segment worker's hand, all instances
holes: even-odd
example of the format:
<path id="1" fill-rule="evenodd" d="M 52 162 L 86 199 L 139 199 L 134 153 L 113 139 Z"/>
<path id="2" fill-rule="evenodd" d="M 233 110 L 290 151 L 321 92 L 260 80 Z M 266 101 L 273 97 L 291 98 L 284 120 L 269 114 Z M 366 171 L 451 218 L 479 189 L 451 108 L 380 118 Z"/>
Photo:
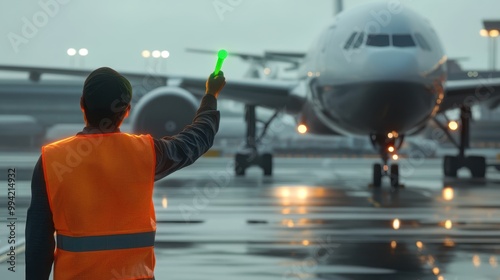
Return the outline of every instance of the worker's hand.
<path id="1" fill-rule="evenodd" d="M 212 73 L 207 80 L 206 85 L 206 94 L 210 94 L 215 96 L 217 98 L 220 92 L 225 85 L 226 84 L 224 75 L 222 71 L 219 71 L 218 75 L 216 76 Z"/>

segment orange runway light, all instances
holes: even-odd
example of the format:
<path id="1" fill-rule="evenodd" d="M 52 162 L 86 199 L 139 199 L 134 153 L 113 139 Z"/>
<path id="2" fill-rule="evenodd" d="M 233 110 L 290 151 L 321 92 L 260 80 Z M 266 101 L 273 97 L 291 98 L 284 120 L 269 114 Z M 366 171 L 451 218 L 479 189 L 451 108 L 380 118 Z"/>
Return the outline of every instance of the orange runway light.
<path id="1" fill-rule="evenodd" d="M 306 125 L 302 124 L 301 124 L 297 127 L 297 131 L 301 134 L 305 134 L 307 131 L 308 130 Z"/>
<path id="2" fill-rule="evenodd" d="M 388 151 L 392 153 L 393 151 L 394 153 L 395 149 L 393 146 L 389 146 L 388 149 Z"/>
<path id="3" fill-rule="evenodd" d="M 496 268 L 498 265 L 497 261 L 495 257 L 496 256 L 490 256 L 489 262 L 491 266 L 492 267 Z"/>
<path id="4" fill-rule="evenodd" d="M 453 224 L 451 220 L 446 220 L 444 224 L 444 227 L 447 229 L 451 229 L 453 226 Z"/>
<path id="5" fill-rule="evenodd" d="M 479 267 L 481 264 L 481 260 L 479 256 L 478 255 L 474 255 L 472 261 L 472 262 L 474 266 L 475 267 Z"/>
<path id="6" fill-rule="evenodd" d="M 392 159 L 396 161 L 397 160 L 399 159 L 399 156 L 396 154 L 395 153 L 392 157 Z"/>
<path id="7" fill-rule="evenodd" d="M 453 200 L 454 196 L 454 192 L 453 188 L 449 187 L 445 187 L 442 192 L 442 196 L 444 200 L 449 201 Z"/>
<path id="8" fill-rule="evenodd" d="M 457 130 L 458 128 L 458 123 L 455 121 L 450 121 L 448 124 L 449 129 L 453 131 Z"/>
<path id="9" fill-rule="evenodd" d="M 398 230 L 400 227 L 400 220 L 398 219 L 394 219 L 392 225 L 392 226 L 394 230 Z"/>
<path id="10" fill-rule="evenodd" d="M 298 197 L 300 199 L 306 199 L 308 195 L 308 190 L 304 188 L 302 188 L 298 190 L 297 198 Z"/>
<path id="11" fill-rule="evenodd" d="M 444 242 L 444 246 L 448 247 L 452 247 L 455 246 L 455 242 L 449 238 L 445 238 Z"/>
<path id="12" fill-rule="evenodd" d="M 434 267 L 432 270 L 432 272 L 435 274 L 433 275 L 438 275 L 440 271 L 438 267 Z"/>
<path id="13" fill-rule="evenodd" d="M 280 193 L 281 196 L 285 198 L 290 197 L 290 190 L 287 188 L 283 188 Z"/>

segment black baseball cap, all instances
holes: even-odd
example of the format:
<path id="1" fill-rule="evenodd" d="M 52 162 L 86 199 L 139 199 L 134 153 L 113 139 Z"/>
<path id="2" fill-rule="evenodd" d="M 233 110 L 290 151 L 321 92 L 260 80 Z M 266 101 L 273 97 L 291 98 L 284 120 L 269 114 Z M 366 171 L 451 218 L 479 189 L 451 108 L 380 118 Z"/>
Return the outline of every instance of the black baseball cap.
<path id="1" fill-rule="evenodd" d="M 101 67 L 90 73 L 84 83 L 82 95 L 83 103 L 85 109 L 88 117 L 89 113 L 99 118 L 113 116 L 120 112 L 123 112 L 128 106 L 132 98 L 132 87 L 129 81 L 123 76 L 111 68 L 107 67 Z"/>

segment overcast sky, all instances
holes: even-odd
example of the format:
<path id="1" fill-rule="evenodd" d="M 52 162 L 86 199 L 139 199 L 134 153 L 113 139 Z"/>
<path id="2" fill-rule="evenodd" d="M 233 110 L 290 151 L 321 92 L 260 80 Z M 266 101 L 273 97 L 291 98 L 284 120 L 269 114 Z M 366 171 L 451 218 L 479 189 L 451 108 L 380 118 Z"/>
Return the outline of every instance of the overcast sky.
<path id="1" fill-rule="evenodd" d="M 259 54 L 265 50 L 282 51 L 306 51 L 320 31 L 331 21 L 334 13 L 333 0 L 29 0 L 9 1 L 1 0 L 0 5 L 0 34 L 2 38 L 0 42 L 0 64 L 36 66 L 76 67 L 65 52 L 69 48 L 88 48 L 89 53 L 84 62 L 84 68 L 92 69 L 102 66 L 110 66 L 119 71 L 144 71 L 147 61 L 139 55 L 143 49 L 169 50 L 171 55 L 166 61 L 166 72 L 170 74 L 198 76 L 206 76 L 212 71 L 215 64 L 215 57 L 185 52 L 186 47 L 213 49 L 226 48 L 231 51 L 247 52 Z M 483 19 L 500 19 L 500 0 L 440 0 L 400 0 L 404 5 L 413 9 L 430 20 L 441 38 L 449 57 L 468 57 L 462 64 L 467 68 L 487 68 L 487 39 L 479 36 Z M 241 77 L 245 70 L 245 64 L 236 58 L 227 59 L 224 69 L 227 77 Z M 344 10 L 349 8 L 370 0 L 344 0 Z M 51 3 L 48 10 L 39 3 Z M 224 5 L 230 8 L 223 12 Z"/>

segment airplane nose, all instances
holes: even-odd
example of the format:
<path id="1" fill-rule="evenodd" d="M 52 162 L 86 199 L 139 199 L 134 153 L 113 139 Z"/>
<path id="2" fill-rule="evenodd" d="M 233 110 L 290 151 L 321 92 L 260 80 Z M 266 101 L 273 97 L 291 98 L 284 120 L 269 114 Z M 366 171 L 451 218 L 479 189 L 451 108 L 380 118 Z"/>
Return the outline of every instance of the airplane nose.
<path id="1" fill-rule="evenodd" d="M 415 55 L 406 51 L 396 52 L 393 50 L 389 52 L 380 50 L 374 52 L 369 55 L 365 66 L 367 69 L 366 73 L 370 76 L 366 78 L 372 79 L 375 81 L 388 81 L 414 77 L 419 74 L 418 67 L 418 62 Z"/>

